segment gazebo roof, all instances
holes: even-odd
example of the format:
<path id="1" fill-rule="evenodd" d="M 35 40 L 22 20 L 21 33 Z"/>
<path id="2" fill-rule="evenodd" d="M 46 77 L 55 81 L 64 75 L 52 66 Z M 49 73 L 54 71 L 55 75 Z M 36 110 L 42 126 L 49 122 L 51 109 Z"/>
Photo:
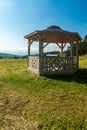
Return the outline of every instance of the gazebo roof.
<path id="1" fill-rule="evenodd" d="M 24 38 L 35 41 L 39 41 L 39 37 L 41 37 L 41 39 L 43 42 L 50 43 L 67 43 L 73 41 L 73 42 L 77 42 L 82 40 L 80 36 L 77 32 L 70 32 L 62 29 L 58 26 L 53 25 L 53 26 L 48 27 L 47 29 L 41 30 L 37 30 L 25 36 L 24 37 Z"/>

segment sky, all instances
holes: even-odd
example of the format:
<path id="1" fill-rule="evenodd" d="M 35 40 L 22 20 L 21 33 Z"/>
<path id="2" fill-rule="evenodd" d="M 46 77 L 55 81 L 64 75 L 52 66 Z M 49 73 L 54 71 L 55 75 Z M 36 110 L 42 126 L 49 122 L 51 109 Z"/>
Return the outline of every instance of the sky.
<path id="1" fill-rule="evenodd" d="M 41 30 L 45 29 L 49 26 L 53 25 L 60 26 L 62 29 L 67 30 L 73 32 L 78 32 L 83 39 L 86 34 L 87 34 L 87 0 L 0 0 L 0 52 L 5 52 L 13 54 L 18 54 L 22 55 L 27 54 L 27 40 L 25 39 L 24 38 L 25 35 L 30 33 L 36 30 Z M 37 47 L 36 45 L 32 45 L 32 51 L 33 53 L 37 52 Z"/>

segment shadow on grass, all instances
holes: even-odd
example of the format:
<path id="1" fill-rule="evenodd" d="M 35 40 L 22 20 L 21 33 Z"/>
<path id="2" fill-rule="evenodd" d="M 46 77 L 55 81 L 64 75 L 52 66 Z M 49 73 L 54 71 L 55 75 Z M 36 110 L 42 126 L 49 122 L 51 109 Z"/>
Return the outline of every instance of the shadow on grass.
<path id="1" fill-rule="evenodd" d="M 79 71 L 72 75 L 67 76 L 69 75 L 58 75 L 46 76 L 52 79 L 54 79 L 58 80 L 72 82 L 70 81 L 75 81 L 82 84 L 86 84 L 87 86 L 87 69 L 79 69 Z"/>

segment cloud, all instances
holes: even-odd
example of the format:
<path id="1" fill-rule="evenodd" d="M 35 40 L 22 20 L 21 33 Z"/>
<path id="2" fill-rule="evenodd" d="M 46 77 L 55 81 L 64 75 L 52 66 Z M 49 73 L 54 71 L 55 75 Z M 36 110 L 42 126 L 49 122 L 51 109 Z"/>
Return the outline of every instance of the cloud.
<path id="1" fill-rule="evenodd" d="M 48 44 L 44 50 L 46 52 L 57 51 L 61 50 L 60 49 L 57 45 L 53 43 L 54 44 L 50 43 L 49 46 Z"/>
<path id="2" fill-rule="evenodd" d="M 54 44 L 51 43 L 44 48 L 44 52 L 59 51 L 60 51 L 60 49 L 57 45 L 53 43 Z M 31 45 L 31 54 L 38 54 L 39 52 L 39 44 L 35 44 L 35 43 Z"/>
<path id="3" fill-rule="evenodd" d="M 8 48 L 4 48 L 0 49 L 0 52 L 5 53 L 14 54 L 25 55 L 29 52 L 27 52 L 27 48 L 26 47 L 24 48 L 14 48 L 10 47 Z"/>

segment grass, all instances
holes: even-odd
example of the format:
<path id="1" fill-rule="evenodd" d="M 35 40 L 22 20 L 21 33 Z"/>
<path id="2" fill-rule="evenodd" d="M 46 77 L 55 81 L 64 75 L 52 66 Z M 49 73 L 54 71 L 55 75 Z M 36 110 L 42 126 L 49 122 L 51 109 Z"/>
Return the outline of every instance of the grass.
<path id="1" fill-rule="evenodd" d="M 52 77 L 54 76 L 49 77 L 39 76 L 33 73 L 27 71 L 27 60 L 23 59 L 1 59 L 0 62 L 0 130 L 86 130 L 87 128 L 87 55 L 80 57 L 80 70 L 75 75 L 71 76 L 62 76 Z"/>

